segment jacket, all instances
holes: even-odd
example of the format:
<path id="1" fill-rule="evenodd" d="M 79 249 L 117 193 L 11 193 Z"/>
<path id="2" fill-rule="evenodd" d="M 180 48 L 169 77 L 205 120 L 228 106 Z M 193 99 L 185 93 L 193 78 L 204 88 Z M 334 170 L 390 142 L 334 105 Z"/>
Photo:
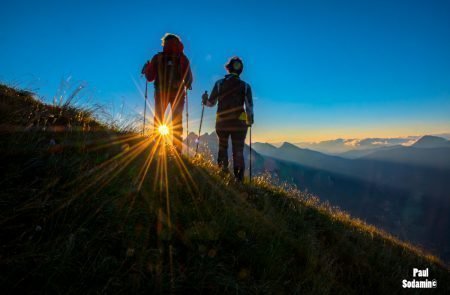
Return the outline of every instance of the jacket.
<path id="1" fill-rule="evenodd" d="M 207 102 L 206 105 L 211 107 L 218 104 L 216 120 L 216 126 L 221 125 L 234 124 L 238 121 L 245 122 L 253 122 L 253 104 L 252 91 L 250 85 L 240 79 L 238 75 L 232 74 L 228 74 L 222 79 L 218 80 L 215 84 Z"/>
<path id="2" fill-rule="evenodd" d="M 144 66 L 141 73 L 145 75 L 148 82 L 152 82 L 158 79 L 158 65 L 157 67 L 158 60 L 161 55 L 175 56 L 179 56 L 180 60 L 181 70 L 183 74 L 184 78 L 184 85 L 190 90 L 193 80 L 189 59 L 185 56 L 183 51 L 184 47 L 180 40 L 174 39 L 170 39 L 165 42 L 163 49 L 163 51 L 153 56 L 150 62 L 147 62 Z M 154 87 L 157 87 L 156 83 Z"/>

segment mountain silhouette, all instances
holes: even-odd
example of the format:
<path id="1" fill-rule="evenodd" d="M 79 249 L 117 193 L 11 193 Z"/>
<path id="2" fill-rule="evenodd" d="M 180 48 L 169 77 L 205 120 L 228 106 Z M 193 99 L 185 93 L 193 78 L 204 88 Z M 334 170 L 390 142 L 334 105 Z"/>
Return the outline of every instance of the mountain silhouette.
<path id="1" fill-rule="evenodd" d="M 305 166 L 309 166 L 313 168 L 328 169 L 333 166 L 340 166 L 344 164 L 345 160 L 339 157 L 328 155 L 323 153 L 308 149 L 304 149 L 297 146 L 287 142 L 285 142 L 278 148 L 273 149 L 273 148 L 261 150 L 259 145 L 255 145 L 254 149 L 258 152 L 264 155 L 287 161 L 293 162 L 301 164 Z M 269 151 L 269 153 L 265 153 Z"/>
<path id="2" fill-rule="evenodd" d="M 375 148 L 363 149 L 358 149 L 352 150 L 337 154 L 335 155 L 337 156 L 348 159 L 356 159 L 364 157 L 374 153 L 378 151 L 387 150 L 389 150 L 395 148 L 400 147 L 400 145 L 394 145 L 392 146 L 383 146 Z"/>
<path id="3" fill-rule="evenodd" d="M 332 155 L 339 155 L 346 152 L 355 151 L 372 150 L 381 148 L 385 147 L 389 147 L 401 145 L 406 145 L 420 138 L 417 136 L 405 136 L 407 137 L 385 138 L 363 138 L 359 139 L 355 138 L 344 139 L 340 138 L 331 140 L 327 140 L 318 142 L 299 142 L 294 144 L 302 148 L 306 148 Z M 442 137 L 450 135 L 444 134 L 443 133 Z"/>
<path id="4" fill-rule="evenodd" d="M 402 238 L 427 247 L 443 257 L 450 236 L 441 234 L 448 232 L 448 202 L 436 200 L 416 191 L 412 196 L 402 191 L 259 154 L 253 150 L 254 172 L 266 171 L 284 181 L 298 185 L 302 192 L 285 185 L 279 186 L 264 175 L 257 178 L 251 183 L 236 183 L 206 158 L 189 158 L 175 154 L 169 145 L 158 145 L 150 137 L 124 132 L 90 118 L 79 116 L 80 110 L 49 106 L 24 93 L 0 85 L 0 99 L 4 109 L 13 110 L 1 118 L 15 128 L 4 128 L 0 141 L 0 176 L 3 181 L 0 206 L 2 217 L 0 257 L 1 287 L 4 294 L 53 293 L 162 293 L 166 294 L 199 293 L 260 293 L 289 294 L 294 290 L 324 294 L 372 293 L 387 294 L 400 288 L 399 283 L 413 267 L 425 265 L 439 284 L 448 280 L 448 269 L 435 257 L 317 199 L 311 192 L 318 192 L 322 200 L 341 205 L 343 209 Z M 91 124 L 89 129 L 58 125 L 44 131 L 35 118 L 51 111 L 57 116 L 63 116 L 75 126 Z M 212 133 L 202 135 L 201 148 L 205 151 L 217 148 L 217 135 Z M 280 150 L 304 155 L 323 156 L 285 144 Z M 188 137 L 191 150 L 197 136 L 192 132 Z M 24 135 L 20 128 L 33 125 Z"/>
<path id="5" fill-rule="evenodd" d="M 447 149 L 422 149 L 402 146 L 384 147 L 374 152 L 374 158 L 362 157 L 354 160 L 325 154 L 315 151 L 301 148 L 285 141 L 279 148 L 267 143 L 253 143 L 253 174 L 268 173 L 278 179 L 295 185 L 299 188 L 317 195 L 323 200 L 340 207 L 358 217 L 404 238 L 436 250 L 446 261 L 450 261 L 450 237 L 439 235 L 439 231 L 450 231 L 450 218 L 447 213 L 450 209 L 450 201 L 447 196 L 450 189 L 450 174 L 444 167 L 450 167 L 445 161 L 440 163 L 443 156 L 438 151 L 449 154 Z M 201 135 L 202 141 L 209 146 L 203 151 L 212 152 L 214 160 L 217 152 L 217 137 L 215 133 Z M 245 159 L 248 164 L 248 146 L 245 147 Z M 421 216 L 428 216 L 427 220 L 421 220 Z M 388 159 L 383 152 L 393 156 Z M 416 224 L 422 224 L 419 229 Z M 408 160 L 408 156 L 414 158 Z"/>
<path id="6" fill-rule="evenodd" d="M 415 143 L 412 146 L 416 148 L 433 148 L 446 147 L 450 147 L 450 141 L 446 140 L 445 138 L 434 136 L 427 135 L 422 137 Z"/>
<path id="7" fill-rule="evenodd" d="M 274 146 L 274 145 L 267 143 L 263 143 L 257 142 L 252 145 L 253 149 L 263 155 L 272 156 L 276 154 L 277 152 L 277 147 Z"/>
<path id="8" fill-rule="evenodd" d="M 265 169 L 285 181 L 296 184 L 300 188 L 311 192 L 351 213 L 384 229 L 408 239 L 437 250 L 446 260 L 450 262 L 450 238 L 438 234 L 437 228 L 450 232 L 450 219 L 446 212 L 450 210 L 450 200 L 447 195 L 450 188 L 450 163 L 448 159 L 450 152 L 449 148 L 429 148 L 425 149 L 401 146 L 381 148 L 366 156 L 355 159 L 346 159 L 300 148 L 290 143 L 285 143 L 278 148 L 267 144 L 254 144 L 255 150 L 263 155 L 266 162 Z M 422 220 L 420 216 L 428 216 L 427 220 Z"/>
<path id="9" fill-rule="evenodd" d="M 400 163 L 415 166 L 429 167 L 430 168 L 450 171 L 450 141 L 443 138 L 432 136 L 424 136 L 411 146 L 401 146 L 383 150 L 379 150 L 362 157 L 363 159 L 383 161 L 393 163 Z"/>
<path id="10" fill-rule="evenodd" d="M 280 181 L 296 185 L 299 189 L 310 192 L 335 205 L 366 221 L 403 238 L 435 250 L 446 261 L 450 262 L 450 237 L 438 233 L 450 231 L 450 200 L 447 195 L 450 190 L 450 175 L 449 171 L 450 163 L 442 160 L 450 154 L 447 148 L 419 148 L 400 146 L 380 147 L 367 156 L 356 159 L 347 159 L 337 156 L 333 156 L 308 149 L 304 149 L 285 141 L 279 148 L 267 143 L 256 143 L 252 144 L 253 175 L 268 173 Z M 207 154 L 216 162 L 218 147 L 217 135 L 213 132 L 202 134 L 199 151 Z M 244 148 L 246 164 L 248 168 L 248 145 Z M 197 135 L 193 134 L 189 137 L 195 142 Z M 425 221 L 421 216 L 429 216 Z M 231 144 L 229 150 L 231 160 Z"/>

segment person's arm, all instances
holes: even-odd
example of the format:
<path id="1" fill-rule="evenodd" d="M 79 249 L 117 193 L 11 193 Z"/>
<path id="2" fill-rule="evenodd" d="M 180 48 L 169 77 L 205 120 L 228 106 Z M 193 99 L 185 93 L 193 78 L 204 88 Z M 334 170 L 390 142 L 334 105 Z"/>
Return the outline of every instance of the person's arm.
<path id="1" fill-rule="evenodd" d="M 148 82 L 151 82 L 155 80 L 156 76 L 156 56 L 157 55 L 153 56 L 152 60 L 147 62 L 144 66 L 141 73 L 145 76 Z"/>
<path id="2" fill-rule="evenodd" d="M 210 96 L 209 97 L 206 101 L 205 105 L 209 107 L 212 107 L 216 105 L 217 104 L 220 88 L 220 80 L 216 82 L 214 86 Z"/>
<path id="3" fill-rule="evenodd" d="M 181 62 L 182 70 L 183 74 L 184 72 L 184 79 L 186 88 L 190 90 L 192 89 L 193 77 L 192 72 L 190 67 L 190 63 L 187 57 L 186 57 L 183 53 Z"/>
<path id="4" fill-rule="evenodd" d="M 250 85 L 246 83 L 245 86 L 245 108 L 247 116 L 247 125 L 251 126 L 254 122 L 253 102 L 252 91 Z"/>

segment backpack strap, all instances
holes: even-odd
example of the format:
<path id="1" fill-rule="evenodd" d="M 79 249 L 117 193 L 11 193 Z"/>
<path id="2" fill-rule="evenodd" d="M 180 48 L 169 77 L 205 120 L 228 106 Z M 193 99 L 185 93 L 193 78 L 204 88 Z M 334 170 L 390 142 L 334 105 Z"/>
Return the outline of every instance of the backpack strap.
<path id="1" fill-rule="evenodd" d="M 180 53 L 178 53 L 178 61 L 179 73 L 181 73 L 182 77 L 181 85 L 183 85 L 183 90 L 184 92 L 184 88 L 186 84 L 185 83 L 185 76 L 186 76 L 184 72 L 183 73 L 182 62 L 182 54 Z"/>
<path id="2" fill-rule="evenodd" d="M 217 94 L 220 94 L 220 88 L 223 80 L 222 79 L 218 81 L 217 86 Z"/>
<path id="3" fill-rule="evenodd" d="M 160 64 L 162 62 L 163 58 L 163 52 L 159 52 L 157 55 L 157 60 Z"/>
<path id="4" fill-rule="evenodd" d="M 156 65 L 156 71 L 155 88 L 157 91 L 161 90 L 160 87 L 161 77 L 163 76 L 163 72 L 161 68 L 161 64 L 163 63 L 163 52 L 159 52 L 156 56 L 156 62 L 155 67 Z"/>

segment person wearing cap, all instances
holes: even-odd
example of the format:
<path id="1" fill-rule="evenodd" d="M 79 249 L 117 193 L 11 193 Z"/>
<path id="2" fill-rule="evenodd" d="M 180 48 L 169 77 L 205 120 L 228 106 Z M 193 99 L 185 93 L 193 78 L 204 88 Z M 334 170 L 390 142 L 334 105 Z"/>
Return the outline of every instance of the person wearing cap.
<path id="1" fill-rule="evenodd" d="M 228 141 L 231 136 L 232 146 L 233 168 L 235 179 L 242 183 L 245 169 L 244 152 L 245 141 L 248 127 L 252 125 L 254 120 L 252 91 L 249 84 L 240 79 L 244 66 L 242 60 L 238 57 L 231 57 L 225 66 L 228 73 L 225 77 L 217 81 L 214 86 L 210 96 L 205 92 L 202 97 L 202 102 L 205 106 L 212 107 L 218 104 L 215 129 L 219 139 L 218 164 L 224 171 L 228 171 Z"/>
<path id="2" fill-rule="evenodd" d="M 155 91 L 154 94 L 155 103 L 154 126 L 154 130 L 157 130 L 160 125 L 165 123 L 164 116 L 166 110 L 170 102 L 172 112 L 173 144 L 177 152 L 181 154 L 182 150 L 182 135 L 183 131 L 182 118 L 186 95 L 186 89 L 191 90 L 193 79 L 189 60 L 184 53 L 184 47 L 179 36 L 168 33 L 163 36 L 162 41 L 163 51 L 158 53 L 149 61 L 143 67 L 142 71 L 148 82 L 154 82 Z"/>

